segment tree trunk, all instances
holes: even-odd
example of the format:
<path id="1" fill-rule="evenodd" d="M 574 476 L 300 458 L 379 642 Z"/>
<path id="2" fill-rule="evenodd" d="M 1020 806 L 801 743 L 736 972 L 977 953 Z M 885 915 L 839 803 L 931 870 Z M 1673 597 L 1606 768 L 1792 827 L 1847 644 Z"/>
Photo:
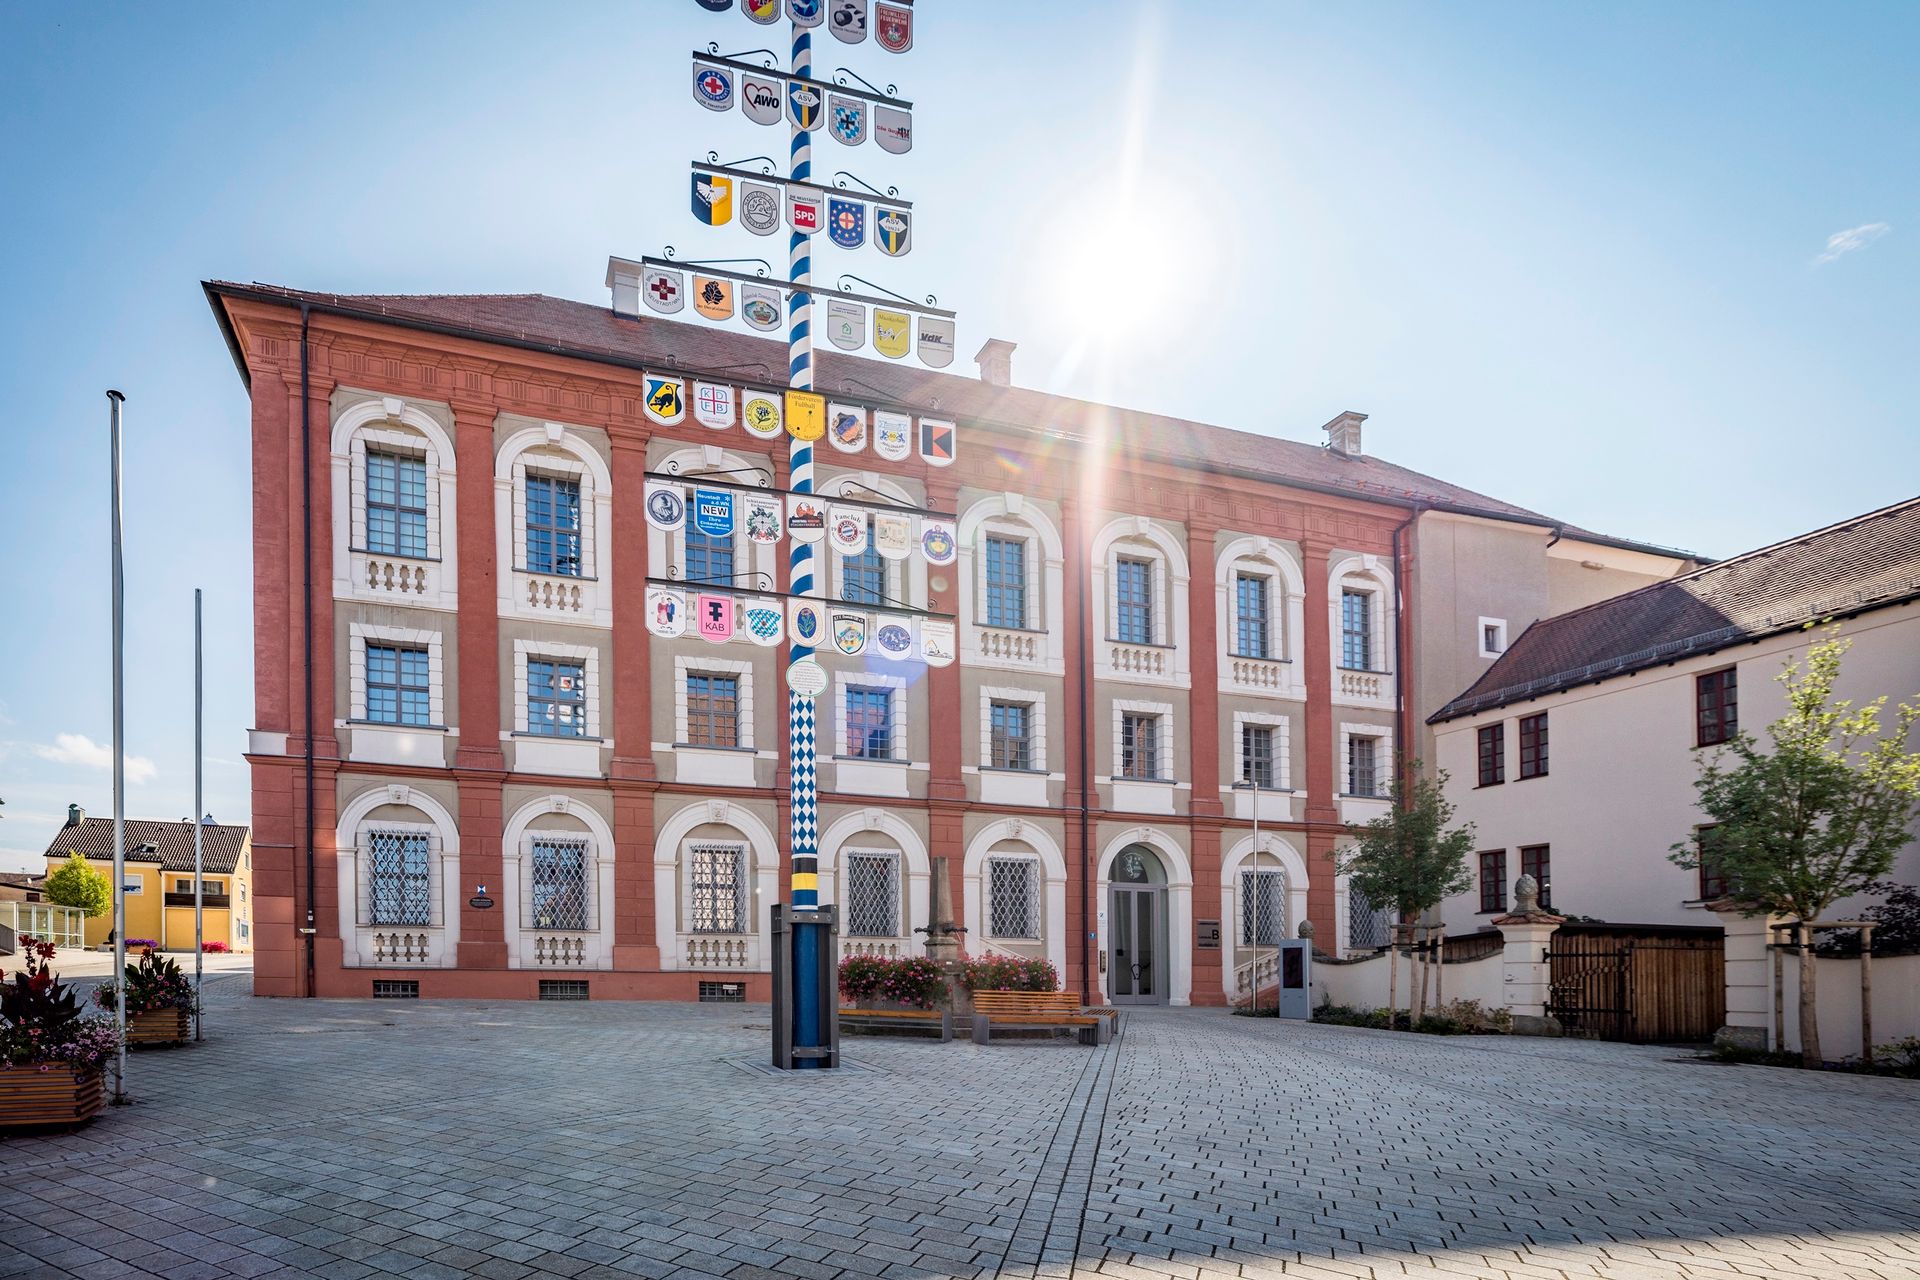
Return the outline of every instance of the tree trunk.
<path id="1" fill-rule="evenodd" d="M 1799 1023 L 1802 1063 L 1803 1067 L 1816 1068 L 1824 1064 L 1820 1047 L 1815 1004 L 1815 982 L 1813 968 L 1813 955 L 1810 944 L 1812 930 L 1802 925 L 1798 932 L 1799 978 Z"/>
<path id="2" fill-rule="evenodd" d="M 1430 958 L 1425 947 L 1430 949 L 1432 941 L 1432 929 L 1428 926 L 1424 944 L 1416 944 L 1415 954 L 1418 958 L 1419 969 L 1417 1009 L 1412 1021 L 1417 1022 L 1426 1015 Z"/>
<path id="3" fill-rule="evenodd" d="M 1401 942 L 1401 925 L 1396 922 L 1390 927 L 1389 965 L 1389 1027 L 1397 1027 L 1397 965 Z"/>

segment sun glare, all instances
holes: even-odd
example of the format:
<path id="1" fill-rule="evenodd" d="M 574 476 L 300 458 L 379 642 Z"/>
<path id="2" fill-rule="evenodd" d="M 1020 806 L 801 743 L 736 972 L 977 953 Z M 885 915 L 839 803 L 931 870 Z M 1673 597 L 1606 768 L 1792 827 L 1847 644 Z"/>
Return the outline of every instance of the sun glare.
<path id="1" fill-rule="evenodd" d="M 1053 244 L 1039 301 L 1068 325 L 1068 331 L 1080 340 L 1113 343 L 1140 336 L 1152 328 L 1180 324 L 1197 299 L 1192 290 L 1168 287 L 1167 272 L 1175 269 L 1182 280 L 1205 275 L 1209 268 L 1201 237 L 1184 235 L 1181 230 L 1199 228 L 1190 204 L 1172 193 L 1159 191 L 1109 194 L 1109 198 L 1088 200 L 1043 243 Z M 1168 250 L 1177 241 L 1181 259 L 1177 268 L 1167 267 Z M 1103 211 L 1087 216 L 1088 209 Z"/>

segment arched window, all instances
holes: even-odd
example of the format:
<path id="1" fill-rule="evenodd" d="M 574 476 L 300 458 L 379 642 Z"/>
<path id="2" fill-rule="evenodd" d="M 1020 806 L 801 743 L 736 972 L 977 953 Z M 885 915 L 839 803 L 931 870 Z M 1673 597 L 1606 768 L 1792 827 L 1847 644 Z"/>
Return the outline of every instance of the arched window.
<path id="1" fill-rule="evenodd" d="M 510 817 L 504 826 L 502 888 L 509 966 L 519 968 L 610 968 L 612 960 L 613 837 L 609 823 L 588 801 L 556 793 L 526 803 Z"/>
<path id="2" fill-rule="evenodd" d="M 674 475 L 684 484 L 690 514 L 682 528 L 669 533 L 648 526 L 648 571 L 651 576 L 681 579 L 693 584 L 747 591 L 762 581 L 773 582 L 779 561 L 790 544 L 756 544 L 747 536 L 742 501 L 748 495 L 738 488 L 732 491 L 735 518 L 732 533 L 715 535 L 702 532 L 692 517 L 694 494 L 703 479 L 723 481 L 732 485 L 755 485 L 757 475 L 771 480 L 772 472 L 763 458 L 736 454 L 715 445 L 682 447 L 650 463 L 649 470 Z"/>
<path id="3" fill-rule="evenodd" d="M 712 799 L 682 807 L 663 823 L 655 839 L 655 926 L 664 968 L 707 971 L 764 971 L 769 965 L 765 927 L 767 907 L 778 895 L 778 849 L 767 823 L 744 805 Z"/>
<path id="4" fill-rule="evenodd" d="M 1221 546 L 1216 557 L 1216 584 L 1219 688 L 1223 691 L 1299 699 L 1305 698 L 1302 624 L 1304 580 L 1294 551 L 1275 539 L 1250 535 L 1234 539 Z"/>
<path id="5" fill-rule="evenodd" d="M 443 407 L 370 394 L 336 411 L 331 434 L 335 597 L 453 609 L 457 577 L 454 562 L 454 457 Z"/>
<path id="6" fill-rule="evenodd" d="M 1104 642 L 1095 649 L 1095 678 L 1184 686 L 1188 685 L 1187 632 L 1188 565 L 1178 538 L 1167 528 L 1146 517 L 1123 517 L 1110 521 L 1094 539 L 1092 568 L 1096 598 L 1104 602 Z"/>
<path id="7" fill-rule="evenodd" d="M 508 435 L 496 458 L 496 532 L 502 615 L 611 626 L 611 474 L 594 431 L 555 423 L 524 426 Z"/>
<path id="8" fill-rule="evenodd" d="M 926 565 L 918 554 L 896 561 L 881 555 L 874 539 L 874 513 L 867 512 L 867 541 L 862 551 L 854 555 L 840 555 L 824 542 L 816 545 L 824 556 L 826 590 L 831 599 L 878 608 L 892 604 L 923 605 L 926 598 Z M 816 490 L 827 497 L 848 497 L 870 502 L 894 501 L 906 508 L 921 508 L 925 502 L 894 479 L 870 472 L 825 474 L 817 479 Z"/>
<path id="9" fill-rule="evenodd" d="M 339 903 L 339 923 L 345 964 L 372 967 L 454 967 L 458 935 L 458 830 L 450 811 L 429 793 L 402 783 L 369 788 L 355 796 L 343 809 L 335 832 Z"/>
<path id="10" fill-rule="evenodd" d="M 1002 493 L 979 498 L 962 512 L 959 521 L 962 655 L 966 665 L 1061 674 L 1064 670 L 1064 563 L 1061 539 L 1048 508 L 1017 493 Z"/>
<path id="11" fill-rule="evenodd" d="M 1353 555 L 1332 564 L 1329 577 L 1329 624 L 1334 660 L 1334 700 L 1337 704 L 1390 708 L 1394 705 L 1396 689 L 1392 677 L 1396 661 L 1395 586 L 1391 567 L 1385 559 L 1372 555 Z"/>

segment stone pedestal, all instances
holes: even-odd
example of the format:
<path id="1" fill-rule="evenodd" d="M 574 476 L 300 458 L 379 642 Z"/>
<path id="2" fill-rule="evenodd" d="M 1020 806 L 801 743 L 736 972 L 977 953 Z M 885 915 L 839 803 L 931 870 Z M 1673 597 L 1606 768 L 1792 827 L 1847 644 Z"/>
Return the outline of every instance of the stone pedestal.
<path id="1" fill-rule="evenodd" d="M 970 1029 L 972 1012 L 971 994 L 961 980 L 962 959 L 961 940 L 964 931 L 953 908 L 951 882 L 948 872 L 948 859 L 938 855 L 930 860 L 929 918 L 926 927 L 915 931 L 925 934 L 924 946 L 927 957 L 943 971 L 948 989 L 948 1003 L 956 1033 Z"/>
<path id="2" fill-rule="evenodd" d="M 1559 1036 L 1564 1030 L 1546 1009 L 1551 1000 L 1551 969 L 1547 954 L 1550 937 L 1565 919 L 1539 908 L 1538 885 L 1533 876 L 1523 874 L 1515 884 L 1516 910 L 1491 922 L 1503 934 L 1503 986 L 1505 1007 L 1511 1012 L 1514 1034 Z"/>

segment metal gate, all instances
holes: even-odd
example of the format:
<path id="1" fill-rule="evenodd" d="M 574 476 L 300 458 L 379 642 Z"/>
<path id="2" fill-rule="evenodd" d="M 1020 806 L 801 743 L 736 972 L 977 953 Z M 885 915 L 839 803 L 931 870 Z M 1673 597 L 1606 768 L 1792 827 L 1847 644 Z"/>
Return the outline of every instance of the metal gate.
<path id="1" fill-rule="evenodd" d="M 1720 928 L 1668 926 L 1569 925 L 1556 929 L 1549 943 L 1551 997 L 1548 1010 L 1570 1034 L 1638 1043 L 1696 1042 L 1709 1040 L 1725 1020 L 1724 934 Z"/>

